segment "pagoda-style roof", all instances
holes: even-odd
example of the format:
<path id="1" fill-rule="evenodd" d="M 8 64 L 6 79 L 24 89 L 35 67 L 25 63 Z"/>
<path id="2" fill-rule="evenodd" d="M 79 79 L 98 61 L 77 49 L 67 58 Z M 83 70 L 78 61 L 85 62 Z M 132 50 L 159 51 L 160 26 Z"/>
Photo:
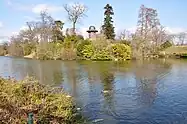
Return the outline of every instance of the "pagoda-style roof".
<path id="1" fill-rule="evenodd" d="M 96 30 L 95 26 L 91 26 L 90 25 L 89 30 L 86 31 L 89 33 L 94 32 L 94 33 L 99 31 L 97 30 Z"/>

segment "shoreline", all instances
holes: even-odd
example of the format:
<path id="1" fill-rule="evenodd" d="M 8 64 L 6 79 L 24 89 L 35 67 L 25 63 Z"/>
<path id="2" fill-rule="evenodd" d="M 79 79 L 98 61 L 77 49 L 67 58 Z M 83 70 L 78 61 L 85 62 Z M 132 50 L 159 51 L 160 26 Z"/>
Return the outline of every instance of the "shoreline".
<path id="1" fill-rule="evenodd" d="M 176 55 L 175 54 L 173 55 L 174 54 L 170 55 L 162 55 L 164 54 L 157 55 L 160 57 L 147 57 L 139 59 L 133 58 L 125 60 L 118 59 L 116 58 L 112 59 L 108 60 L 110 59 L 104 60 L 99 60 L 93 59 L 95 60 L 89 59 L 73 59 L 65 60 L 56 58 L 58 59 L 38 59 L 34 57 L 35 53 L 33 54 L 31 54 L 26 56 L 20 57 L 22 56 L 12 56 L 8 54 L 6 55 L 2 55 L 2 57 L 6 57 L 17 58 L 29 59 L 34 60 L 46 60 L 44 61 L 50 60 L 65 61 L 107 61 L 120 62 L 124 62 L 134 60 L 150 60 L 165 59 L 187 59 L 187 54 L 184 54 L 184 56 Z"/>

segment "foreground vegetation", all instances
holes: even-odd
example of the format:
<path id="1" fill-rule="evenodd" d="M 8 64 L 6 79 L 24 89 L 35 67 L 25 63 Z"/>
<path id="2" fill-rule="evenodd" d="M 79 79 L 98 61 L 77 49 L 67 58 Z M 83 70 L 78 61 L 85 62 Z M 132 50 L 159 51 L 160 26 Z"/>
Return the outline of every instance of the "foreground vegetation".
<path id="1" fill-rule="evenodd" d="M 0 123 L 3 124 L 18 124 L 27 123 L 28 115 L 31 111 L 34 115 L 34 119 L 35 123 L 37 122 L 41 124 L 47 124 L 52 123 L 59 124 L 78 123 L 78 122 L 81 118 L 76 116 L 76 111 L 75 106 L 71 97 L 67 97 L 67 94 L 63 93 L 61 89 L 57 89 L 51 88 L 44 86 L 37 81 L 31 78 L 27 78 L 21 81 L 16 81 L 12 79 L 6 79 L 0 78 Z"/>

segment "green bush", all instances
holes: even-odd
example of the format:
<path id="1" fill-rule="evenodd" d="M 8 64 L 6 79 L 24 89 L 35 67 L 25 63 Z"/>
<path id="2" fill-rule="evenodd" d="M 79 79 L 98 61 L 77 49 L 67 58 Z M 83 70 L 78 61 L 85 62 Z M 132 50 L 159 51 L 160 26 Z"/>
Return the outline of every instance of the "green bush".
<path id="1" fill-rule="evenodd" d="M 63 44 L 61 43 L 56 42 L 53 42 L 45 44 L 45 47 L 43 47 L 40 45 L 38 45 L 37 53 L 36 58 L 40 59 L 41 60 L 51 60 L 55 59 L 55 60 L 57 59 L 61 59 L 62 50 L 63 48 Z"/>
<path id="2" fill-rule="evenodd" d="M 16 56 L 23 57 L 24 55 L 24 51 L 21 43 L 19 42 L 11 42 L 9 47 L 9 51 L 8 51 L 11 56 Z"/>
<path id="3" fill-rule="evenodd" d="M 61 54 L 61 60 L 76 60 L 77 56 L 76 54 L 76 50 L 72 47 L 70 48 L 63 48 Z"/>
<path id="4" fill-rule="evenodd" d="M 127 40 L 120 40 L 117 42 L 130 46 L 131 45 L 131 41 Z"/>
<path id="5" fill-rule="evenodd" d="M 42 60 L 49 60 L 53 59 L 53 55 L 52 51 L 47 50 L 49 49 L 41 48 L 39 47 L 36 54 L 36 58 Z"/>
<path id="6" fill-rule="evenodd" d="M 74 44 L 75 44 L 79 43 L 77 42 L 83 39 L 79 36 L 74 35 L 70 36 L 69 35 L 65 37 L 64 42 L 70 42 Z"/>
<path id="7" fill-rule="evenodd" d="M 118 43 L 114 44 L 111 45 L 112 50 L 112 54 L 114 58 L 116 58 L 120 60 L 126 60 L 131 59 L 131 47 L 127 45 Z"/>
<path id="8" fill-rule="evenodd" d="M 91 45 L 85 45 L 82 50 L 82 52 L 83 58 L 88 59 L 90 59 L 94 53 L 94 49 L 93 45 L 89 44 Z"/>
<path id="9" fill-rule="evenodd" d="M 18 124 L 27 123 L 27 116 L 30 112 L 34 113 L 34 122 L 39 121 L 46 124 L 53 123 L 59 124 L 66 123 L 76 123 L 75 116 L 74 112 L 75 113 L 76 111 L 73 102 L 72 98 L 67 96 L 62 90 L 63 89 L 56 89 L 40 84 L 39 82 L 32 78 L 27 78 L 23 80 L 18 82 L 11 79 L 6 79 L 0 78 L 0 123 L 9 124 Z"/>
<path id="10" fill-rule="evenodd" d="M 112 57 L 109 50 L 106 48 L 102 49 L 104 50 L 98 50 L 94 52 L 94 54 L 91 59 L 94 60 L 105 61 L 105 60 L 109 61 L 107 60 L 112 60 Z"/>
<path id="11" fill-rule="evenodd" d="M 91 45 L 91 41 L 89 40 L 80 40 L 78 44 L 76 45 L 77 53 L 76 51 L 77 55 L 77 56 L 82 57 L 84 56 L 83 52 L 82 52 L 85 46 L 87 45 Z"/>
<path id="12" fill-rule="evenodd" d="M 27 44 L 23 44 L 24 56 L 29 55 L 33 52 L 36 51 L 36 44 L 32 43 L 25 43 Z"/>

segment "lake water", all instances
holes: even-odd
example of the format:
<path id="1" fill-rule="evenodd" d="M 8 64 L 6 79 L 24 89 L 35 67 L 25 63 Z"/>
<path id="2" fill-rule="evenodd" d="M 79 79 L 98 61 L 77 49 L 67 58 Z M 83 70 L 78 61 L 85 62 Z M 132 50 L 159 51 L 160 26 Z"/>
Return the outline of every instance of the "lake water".
<path id="1" fill-rule="evenodd" d="M 10 76 L 19 79 L 23 79 L 26 75 L 34 76 L 44 84 L 49 85 L 62 87 L 75 98 L 77 105 L 81 108 L 83 115 L 91 121 L 100 119 L 99 124 L 187 124 L 187 60 L 160 60 L 144 61 L 120 63 L 116 62 L 102 62 L 80 61 L 42 61 L 18 58 L 0 57 L 0 76 L 6 77 Z M 103 90 L 109 92 L 105 93 L 102 93 Z"/>

